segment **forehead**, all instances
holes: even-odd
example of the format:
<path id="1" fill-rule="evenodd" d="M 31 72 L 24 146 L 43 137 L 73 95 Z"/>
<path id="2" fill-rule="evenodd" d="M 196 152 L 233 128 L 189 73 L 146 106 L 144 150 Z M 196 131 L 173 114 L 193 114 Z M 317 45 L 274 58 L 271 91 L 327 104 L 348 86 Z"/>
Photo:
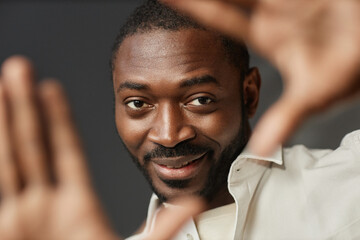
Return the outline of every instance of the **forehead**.
<path id="1" fill-rule="evenodd" d="M 187 50 L 191 53 L 196 49 L 196 52 L 206 54 L 210 49 L 212 53 L 219 52 L 223 53 L 223 49 L 218 36 L 209 31 L 194 29 L 186 29 L 175 31 L 171 31 L 159 29 L 150 31 L 151 32 L 138 33 L 126 38 L 121 45 L 119 49 L 119 54 L 127 53 L 134 57 L 161 57 L 170 53 L 176 54 L 177 53 L 182 53 Z"/>
<path id="2" fill-rule="evenodd" d="M 215 75 L 222 71 L 238 73 L 236 68 L 228 63 L 220 37 L 214 33 L 209 31 L 194 29 L 184 29 L 179 31 L 158 30 L 142 33 L 137 33 L 125 39 L 118 50 L 114 64 L 114 80 L 116 82 L 122 79 L 131 78 L 141 79 L 143 77 L 154 79 L 162 78 L 167 75 L 173 79 L 179 79 L 190 74 L 206 74 Z"/>
<path id="3" fill-rule="evenodd" d="M 160 29 L 142 33 L 138 33 L 126 38 L 121 45 L 117 54 L 118 63 L 129 63 L 137 65 L 140 64 L 146 65 L 148 63 L 145 59 L 151 59 L 152 64 L 157 59 L 171 58 L 176 59 L 181 63 L 181 61 L 188 61 L 189 58 L 207 58 L 211 57 L 213 61 L 217 58 L 224 60 L 225 55 L 223 49 L 223 47 L 217 35 L 209 31 L 194 29 L 186 29 L 175 31 L 162 30 Z"/>

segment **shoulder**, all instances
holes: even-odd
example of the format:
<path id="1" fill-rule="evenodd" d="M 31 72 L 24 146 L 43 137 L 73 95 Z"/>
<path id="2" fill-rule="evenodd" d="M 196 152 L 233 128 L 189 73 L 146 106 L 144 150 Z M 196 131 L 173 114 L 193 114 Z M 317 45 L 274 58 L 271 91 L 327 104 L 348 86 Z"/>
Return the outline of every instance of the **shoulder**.
<path id="1" fill-rule="evenodd" d="M 282 186 L 277 190 L 286 192 L 291 191 L 297 191 L 311 202 L 317 202 L 317 206 L 328 203 L 338 204 L 339 209 L 343 209 L 349 206 L 356 206 L 360 198 L 360 191 L 353 191 L 360 186 L 360 130 L 347 134 L 343 139 L 339 147 L 335 150 L 327 149 L 309 149 L 302 145 L 297 145 L 290 148 L 283 149 L 283 165 L 279 165 L 273 164 L 268 174 L 268 181 L 266 185 L 272 183 L 273 186 Z M 340 207 L 341 204 L 345 204 L 347 206 Z"/>
<path id="2" fill-rule="evenodd" d="M 309 149 L 302 145 L 297 145 L 290 148 L 283 149 L 283 165 L 273 164 L 263 182 L 263 198 L 271 201 L 274 207 L 281 213 L 287 215 L 289 220 L 293 217 L 295 223 L 299 216 L 306 216 L 307 222 L 312 223 L 324 232 L 329 234 L 341 232 L 341 228 L 349 232 L 349 228 L 354 229 L 360 224 L 360 208 L 358 207 L 360 198 L 360 191 L 355 190 L 360 186 L 360 130 L 347 134 L 343 139 L 339 147 L 335 150 L 327 149 Z M 282 209 L 289 203 L 290 202 L 289 208 Z M 356 222 L 358 225 L 351 225 Z M 292 204 L 297 202 L 296 206 Z"/>
<path id="3" fill-rule="evenodd" d="M 358 166 L 360 171 L 360 130 L 356 130 L 346 135 L 342 140 L 338 148 L 334 150 L 330 149 L 310 149 L 302 145 L 296 145 L 290 148 L 283 148 L 283 159 L 285 167 L 289 170 L 294 169 L 300 170 L 302 169 L 306 170 L 315 169 L 321 168 L 329 170 L 334 168 L 340 171 L 342 168 Z"/>
<path id="4" fill-rule="evenodd" d="M 360 131 L 354 131 L 343 138 L 339 147 L 335 150 L 327 149 L 309 149 L 302 145 L 298 145 L 283 149 L 283 164 L 273 163 L 264 175 L 258 188 L 258 192 L 255 196 L 253 213 L 255 223 L 261 226 L 271 223 L 273 229 L 279 228 L 279 234 L 288 234 L 289 236 L 298 230 L 300 224 L 303 230 L 300 234 L 305 239 L 309 238 L 326 239 L 331 238 L 342 239 L 346 236 L 352 236 L 359 233 L 360 219 L 360 210 L 359 205 L 360 193 L 357 189 L 360 185 Z M 287 225 L 286 231 L 280 227 Z"/>
<path id="5" fill-rule="evenodd" d="M 360 129 L 355 131 L 354 131 L 346 135 L 341 142 L 340 147 L 350 148 L 351 149 L 359 154 L 360 154 Z"/>
<path id="6" fill-rule="evenodd" d="M 328 212 L 327 204 L 333 204 L 340 209 L 346 209 L 351 210 L 348 206 L 356 206 L 360 198 L 360 191 L 353 191 L 360 186 L 360 129 L 346 135 L 341 142 L 340 146 L 336 150 L 326 149 L 309 149 L 302 145 L 297 145 L 283 150 L 283 166 L 279 167 L 273 165 L 270 176 L 281 181 L 289 181 L 289 187 L 294 187 L 301 191 L 309 202 L 317 202 L 318 209 L 324 208 Z M 286 189 L 287 184 L 282 184 Z"/>

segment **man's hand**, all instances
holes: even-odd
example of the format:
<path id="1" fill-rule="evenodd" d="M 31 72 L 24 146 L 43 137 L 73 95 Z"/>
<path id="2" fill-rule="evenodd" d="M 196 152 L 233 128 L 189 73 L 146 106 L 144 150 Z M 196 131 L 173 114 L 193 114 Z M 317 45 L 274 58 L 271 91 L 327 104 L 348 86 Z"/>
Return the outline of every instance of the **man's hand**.
<path id="1" fill-rule="evenodd" d="M 263 155 L 268 154 L 287 139 L 300 123 L 312 113 L 324 110 L 340 100 L 359 94 L 360 86 L 359 72 L 360 58 L 360 1 L 356 0 L 250 0 L 162 0 L 163 2 L 188 14 L 204 24 L 234 37 L 240 40 L 244 39 L 248 44 L 269 60 L 279 69 L 284 81 L 284 91 L 280 99 L 265 114 L 258 124 L 250 141 L 250 146 L 254 152 Z"/>
<path id="2" fill-rule="evenodd" d="M 92 188 L 86 167 L 83 151 L 73 123 L 65 95 L 60 85 L 53 80 L 45 81 L 38 86 L 34 82 L 34 71 L 30 61 L 22 57 L 11 57 L 3 63 L 0 81 L 0 240 L 107 240 L 118 239 L 110 227 Z M 198 199 L 186 199 L 176 203 L 184 208 L 164 209 L 160 212 L 159 219 L 147 239 L 161 240 L 171 238 L 188 218 L 202 211 L 204 203 Z"/>
<path id="3" fill-rule="evenodd" d="M 155 223 L 152 229 L 149 234 L 147 234 L 144 240 L 168 240 L 175 236 L 184 224 L 188 221 L 190 217 L 199 214 L 205 210 L 205 202 L 199 197 L 190 196 L 174 200 L 171 203 L 172 206 L 167 208 L 164 207 L 158 212 Z"/>
<path id="4" fill-rule="evenodd" d="M 46 81 L 38 87 L 34 85 L 34 70 L 29 61 L 21 57 L 12 57 L 3 63 L 0 86 L 0 189 L 1 193 L 0 210 L 0 239 L 5 240 L 50 240 L 109 239 L 116 239 L 109 226 L 91 187 L 84 160 L 84 156 L 70 116 L 70 111 L 61 88 L 55 81 Z"/>

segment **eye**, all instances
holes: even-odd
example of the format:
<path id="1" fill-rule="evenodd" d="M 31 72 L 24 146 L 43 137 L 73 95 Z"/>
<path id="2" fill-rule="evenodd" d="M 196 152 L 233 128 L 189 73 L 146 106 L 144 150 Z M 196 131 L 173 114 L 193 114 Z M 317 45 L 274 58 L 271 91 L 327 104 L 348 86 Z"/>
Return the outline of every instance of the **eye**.
<path id="1" fill-rule="evenodd" d="M 134 110 L 140 110 L 142 109 L 151 107 L 151 105 L 140 100 L 132 100 L 126 103 L 126 105 L 130 108 Z"/>
<path id="2" fill-rule="evenodd" d="M 197 106 L 207 105 L 213 102 L 214 102 L 214 100 L 208 97 L 199 97 L 195 99 L 188 103 L 188 105 Z"/>

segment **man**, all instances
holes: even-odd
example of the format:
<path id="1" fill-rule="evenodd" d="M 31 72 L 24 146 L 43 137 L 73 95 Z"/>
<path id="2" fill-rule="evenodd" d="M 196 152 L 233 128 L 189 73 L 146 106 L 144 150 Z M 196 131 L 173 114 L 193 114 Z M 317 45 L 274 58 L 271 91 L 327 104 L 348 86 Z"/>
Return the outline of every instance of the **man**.
<path id="1" fill-rule="evenodd" d="M 243 149 L 250 136 L 250 129 L 247 120 L 254 114 L 257 105 L 260 82 L 259 74 L 255 68 L 249 69 L 246 51 L 242 45 L 198 25 L 151 0 L 135 12 L 117 40 L 112 61 L 115 98 L 116 123 L 121 137 L 136 163 L 148 179 L 157 197 L 153 197 L 144 233 L 133 238 L 144 238 L 153 228 L 152 239 L 166 239 L 173 232 L 175 224 L 167 223 L 163 213 L 170 209 L 182 220 L 185 211 L 195 212 L 189 207 L 180 210 L 166 203 L 180 196 L 197 195 L 203 196 L 207 201 L 206 211 L 188 223 L 179 233 L 178 238 L 201 239 L 288 239 L 355 238 L 359 236 L 359 192 L 353 190 L 359 183 L 359 133 L 355 132 L 344 139 L 342 146 L 334 152 L 326 151 L 311 151 L 301 147 L 296 147 L 279 152 L 270 157 L 260 157 Z M 4 82 L 0 87 L 0 117 L 0 126 L 2 146 L 0 150 L 1 168 L 1 186 L 3 198 L 0 215 L 0 234 L 5 239 L 115 239 L 108 227 L 89 185 L 79 144 L 69 120 L 69 113 L 58 85 L 50 81 L 40 86 L 39 94 L 47 128 L 43 130 L 50 139 L 50 147 L 46 147 L 42 138 L 38 112 L 31 85 L 32 75 L 31 64 L 21 58 L 11 58 L 4 64 L 2 78 Z M 45 160 L 52 156 L 55 184 L 51 181 Z M 162 202 L 166 207 L 164 211 L 156 211 Z"/>
<path id="2" fill-rule="evenodd" d="M 233 203 L 233 198 L 227 190 L 227 177 L 231 164 L 243 149 L 250 135 L 248 117 L 253 115 L 257 106 L 260 81 L 257 69 L 249 69 L 249 56 L 244 46 L 201 27 L 166 7 L 156 2 L 149 2 L 143 6 L 138 8 L 121 30 L 115 45 L 112 64 L 115 95 L 115 111 L 117 128 L 120 136 L 136 163 L 147 178 L 160 201 L 164 202 L 181 196 L 198 195 L 206 197 L 210 209 Z"/>
<path id="3" fill-rule="evenodd" d="M 355 139 L 359 137 L 359 132 L 347 137 L 342 146 L 334 153 L 327 151 L 312 151 L 300 146 L 275 152 L 272 157 L 260 157 L 243 150 L 250 136 L 248 120 L 255 112 L 258 100 L 260 80 L 257 68 L 249 69 L 247 52 L 242 45 L 237 45 L 228 39 L 201 27 L 158 3 L 151 1 L 136 10 L 122 29 L 114 48 L 113 68 L 116 120 L 118 131 L 135 162 L 147 178 L 156 194 L 151 201 L 145 233 L 156 220 L 156 207 L 169 200 L 182 195 L 199 195 L 206 198 L 208 210 L 189 223 L 175 239 L 185 239 L 189 236 L 194 239 L 289 239 L 293 238 L 306 239 L 312 238 L 321 239 L 352 233 L 351 237 L 358 236 L 359 225 L 352 223 L 360 218 L 360 211 L 354 209 L 360 196 L 358 191 L 346 192 L 360 183 L 359 173 L 360 169 L 358 146 Z M 335 221 L 330 217 L 344 215 Z M 337 171 L 336 178 L 332 175 Z"/>

